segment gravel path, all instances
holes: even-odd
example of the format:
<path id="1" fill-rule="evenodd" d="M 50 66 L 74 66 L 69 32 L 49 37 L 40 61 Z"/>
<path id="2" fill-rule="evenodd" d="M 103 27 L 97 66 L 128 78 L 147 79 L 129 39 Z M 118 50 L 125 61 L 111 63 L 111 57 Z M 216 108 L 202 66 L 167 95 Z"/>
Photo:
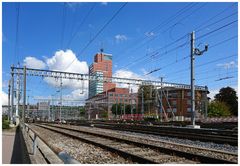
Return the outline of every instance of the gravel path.
<path id="1" fill-rule="evenodd" d="M 111 153 L 105 150 L 90 144 L 87 144 L 76 139 L 73 139 L 54 132 L 36 126 L 30 125 L 31 128 L 38 131 L 44 138 L 48 142 L 53 145 L 63 150 L 69 154 L 71 156 L 83 164 L 132 164 L 132 162 L 125 159 L 116 154 Z"/>

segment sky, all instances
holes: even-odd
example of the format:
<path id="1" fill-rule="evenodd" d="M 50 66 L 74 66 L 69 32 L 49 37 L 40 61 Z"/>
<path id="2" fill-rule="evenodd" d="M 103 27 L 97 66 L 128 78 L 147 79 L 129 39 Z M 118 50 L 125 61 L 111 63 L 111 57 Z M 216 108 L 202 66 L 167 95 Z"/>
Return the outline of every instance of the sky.
<path id="1" fill-rule="evenodd" d="M 195 30 L 195 46 L 203 51 L 206 43 L 210 48 L 200 56 L 195 56 L 195 76 L 197 85 L 208 86 L 211 99 L 222 87 L 231 86 L 237 90 L 238 54 L 238 8 L 236 2 L 194 2 L 190 3 L 176 2 L 155 2 L 149 3 L 143 2 L 115 3 L 111 2 L 105 3 L 98 2 L 94 3 L 83 2 L 79 3 L 47 2 L 36 3 L 30 2 L 25 3 L 3 2 L 2 7 L 2 73 L 3 105 L 7 100 L 7 85 L 10 78 L 10 68 L 11 64 L 34 68 L 67 71 L 88 74 L 88 67 L 93 61 L 93 57 L 102 47 L 105 52 L 113 55 L 113 75 L 119 77 L 158 80 L 162 77 L 164 82 L 190 84 L 190 33 Z M 58 89 L 60 84 L 59 80 L 43 78 L 27 77 L 27 94 L 30 103 L 36 102 L 35 96 L 47 97 L 52 96 L 59 97 Z M 84 100 L 88 95 L 88 83 L 84 82 L 63 80 L 63 97 Z"/>

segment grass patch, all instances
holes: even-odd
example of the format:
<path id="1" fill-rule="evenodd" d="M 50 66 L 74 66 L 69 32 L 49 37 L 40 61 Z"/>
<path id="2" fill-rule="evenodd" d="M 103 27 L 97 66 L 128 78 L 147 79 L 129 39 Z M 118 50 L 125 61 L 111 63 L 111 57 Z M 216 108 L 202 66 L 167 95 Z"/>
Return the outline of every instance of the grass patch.
<path id="1" fill-rule="evenodd" d="M 11 128 L 9 127 L 10 121 L 9 121 L 7 116 L 2 116 L 2 129 L 7 129 Z"/>

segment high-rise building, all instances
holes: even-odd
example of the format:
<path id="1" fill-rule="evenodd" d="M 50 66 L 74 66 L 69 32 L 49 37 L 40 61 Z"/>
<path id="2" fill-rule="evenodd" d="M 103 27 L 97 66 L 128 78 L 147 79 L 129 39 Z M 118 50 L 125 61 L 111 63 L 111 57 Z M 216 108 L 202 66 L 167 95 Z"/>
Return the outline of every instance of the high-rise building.
<path id="1" fill-rule="evenodd" d="M 103 53 L 103 51 L 101 48 L 101 52 L 96 54 L 94 57 L 94 62 L 89 67 L 89 74 L 92 76 L 97 76 L 112 77 L 112 55 L 110 54 Z M 104 83 L 102 81 L 90 80 L 89 81 L 89 99 L 97 94 L 98 94 L 108 90 L 116 87 L 116 84 L 108 82 Z"/>

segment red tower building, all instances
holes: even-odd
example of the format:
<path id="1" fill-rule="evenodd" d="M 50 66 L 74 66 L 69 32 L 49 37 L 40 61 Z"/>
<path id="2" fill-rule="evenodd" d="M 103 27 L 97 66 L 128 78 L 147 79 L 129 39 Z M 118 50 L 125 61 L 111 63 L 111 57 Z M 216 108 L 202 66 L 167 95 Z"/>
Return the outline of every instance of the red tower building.
<path id="1" fill-rule="evenodd" d="M 94 57 L 94 61 L 92 65 L 90 65 L 89 70 L 89 74 L 92 75 L 97 75 L 107 77 L 112 77 L 112 55 L 110 54 L 103 53 L 101 49 L 101 52 L 96 54 Z M 95 95 L 103 92 L 116 87 L 116 84 L 107 82 L 105 83 L 100 82 L 96 81 L 89 81 L 89 97 L 95 96 Z"/>

